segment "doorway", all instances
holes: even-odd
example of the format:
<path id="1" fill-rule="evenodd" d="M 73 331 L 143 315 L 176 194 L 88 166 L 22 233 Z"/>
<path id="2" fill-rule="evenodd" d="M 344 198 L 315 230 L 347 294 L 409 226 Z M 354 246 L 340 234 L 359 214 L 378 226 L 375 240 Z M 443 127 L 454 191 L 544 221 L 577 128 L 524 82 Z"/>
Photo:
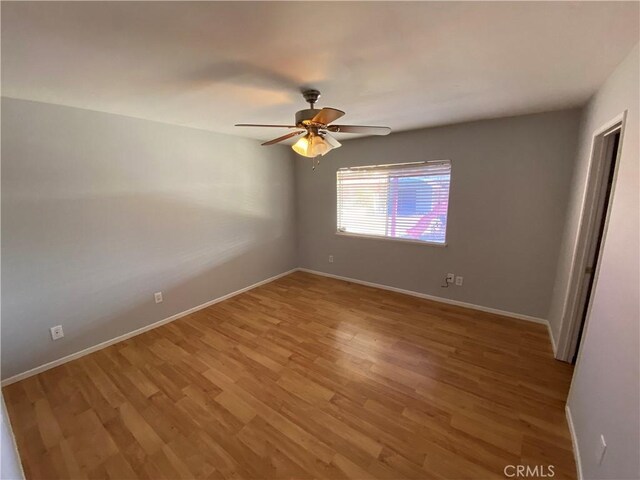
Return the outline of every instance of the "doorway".
<path id="1" fill-rule="evenodd" d="M 601 251 L 606 231 L 609 209 L 614 188 L 625 117 L 624 113 L 620 118 L 611 122 L 594 135 L 591 161 L 576 255 L 574 261 L 570 287 L 570 293 L 566 307 L 556 358 L 575 364 L 577 359 L 590 308 L 590 304 L 596 281 Z"/>
<path id="2" fill-rule="evenodd" d="M 619 127 L 604 137 L 607 144 L 605 150 L 605 164 L 603 170 L 603 183 L 600 198 L 598 198 L 596 216 L 588 250 L 581 297 L 578 307 L 578 317 L 579 323 L 577 333 L 574 337 L 575 345 L 572 349 L 571 363 L 575 364 L 580 345 L 593 289 L 594 280 L 600 254 L 600 249 L 604 235 L 613 184 L 615 167 L 620 140 L 621 131 Z"/>

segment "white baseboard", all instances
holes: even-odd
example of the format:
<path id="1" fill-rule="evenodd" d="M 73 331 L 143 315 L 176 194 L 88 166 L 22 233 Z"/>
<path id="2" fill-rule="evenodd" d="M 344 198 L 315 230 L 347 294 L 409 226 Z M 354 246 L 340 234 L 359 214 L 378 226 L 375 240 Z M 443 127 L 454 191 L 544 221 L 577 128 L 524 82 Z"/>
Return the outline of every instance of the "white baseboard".
<path id="1" fill-rule="evenodd" d="M 24 372 L 2 380 L 1 384 L 3 387 L 40 373 L 89 354 L 158 327 L 171 322 L 188 315 L 235 296 L 290 274 L 299 269 L 295 268 L 225 295 L 161 320 L 124 334 L 74 353 L 44 364 Z"/>
<path id="2" fill-rule="evenodd" d="M 5 386 L 27 378 L 112 345 L 168 323 L 227 299 L 273 281 L 296 271 L 303 271 L 309 273 L 337 279 L 372 287 L 396 292 L 442 303 L 464 307 L 476 310 L 546 325 L 548 329 L 549 324 L 547 320 L 540 318 L 449 299 L 380 284 L 303 268 L 295 268 L 293 269 L 217 298 L 192 308 L 169 317 L 124 334 L 53 361 L 44 364 L 24 372 L 2 380 L 1 385 Z M 549 329 L 552 344 L 555 353 L 554 339 Z"/>
<path id="3" fill-rule="evenodd" d="M 509 317 L 541 324 L 549 326 L 549 322 L 545 319 L 483 306 L 426 294 L 422 293 L 390 286 L 337 275 L 319 271 L 303 268 L 298 268 L 297 270 L 309 273 L 337 279 L 367 286 L 391 291 L 438 302 L 477 310 Z"/>
<path id="4" fill-rule="evenodd" d="M 557 358 L 557 348 L 555 340 L 551 326 L 551 325 L 547 320 L 547 326 L 548 332 L 552 347 L 553 353 L 555 358 Z"/>
<path id="5" fill-rule="evenodd" d="M 565 411 L 573 448 L 574 458 L 576 465 L 577 471 L 577 475 L 578 480 L 583 480 L 582 468 L 581 464 L 580 453 L 576 435 L 572 418 L 571 412 L 568 403 L 565 406 Z"/>

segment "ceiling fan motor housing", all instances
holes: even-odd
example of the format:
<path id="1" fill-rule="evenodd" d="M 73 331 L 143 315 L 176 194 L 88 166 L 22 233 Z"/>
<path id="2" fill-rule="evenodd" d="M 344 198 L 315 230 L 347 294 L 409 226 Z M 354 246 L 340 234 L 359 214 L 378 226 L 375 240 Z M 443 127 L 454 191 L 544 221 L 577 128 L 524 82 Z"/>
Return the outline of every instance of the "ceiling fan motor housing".
<path id="1" fill-rule="evenodd" d="M 296 127 L 304 123 L 304 121 L 308 121 L 314 118 L 321 110 L 319 109 L 304 109 L 296 112 L 295 117 L 295 121 Z"/>

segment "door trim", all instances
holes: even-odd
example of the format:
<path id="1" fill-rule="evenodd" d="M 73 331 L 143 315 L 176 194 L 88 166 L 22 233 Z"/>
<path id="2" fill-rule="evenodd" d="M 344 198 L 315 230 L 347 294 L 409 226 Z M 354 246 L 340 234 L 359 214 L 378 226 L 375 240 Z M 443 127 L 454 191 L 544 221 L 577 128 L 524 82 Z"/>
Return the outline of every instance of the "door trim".
<path id="1" fill-rule="evenodd" d="M 569 282 L 564 304 L 562 317 L 557 345 L 556 358 L 563 361 L 572 362 L 581 320 L 580 309 L 580 300 L 583 293 L 583 276 L 588 263 L 588 251 L 594 230 L 595 217 L 598 209 L 599 194 L 607 179 L 603 174 L 606 158 L 606 144 L 605 137 L 619 129 L 620 135 L 617 153 L 614 162 L 613 183 L 610 194 L 608 209 L 604 212 L 605 218 L 605 223 L 600 250 L 596 255 L 600 256 L 605 242 L 609 219 L 609 213 L 613 202 L 625 129 L 627 110 L 621 113 L 596 130 L 592 135 L 590 157 L 585 185 L 585 191 L 582 203 L 578 231 L 574 245 L 569 277 Z M 597 263 L 593 280 L 592 293 L 596 290 L 599 271 L 601 261 Z M 590 301 L 586 307 L 585 324 L 582 335 L 586 333 L 590 307 Z"/>

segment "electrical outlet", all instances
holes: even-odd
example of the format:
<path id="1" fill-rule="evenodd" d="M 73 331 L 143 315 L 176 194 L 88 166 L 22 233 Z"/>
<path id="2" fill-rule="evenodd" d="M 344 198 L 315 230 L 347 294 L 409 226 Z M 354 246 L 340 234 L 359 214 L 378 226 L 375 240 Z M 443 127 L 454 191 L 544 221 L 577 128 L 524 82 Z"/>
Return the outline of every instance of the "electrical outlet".
<path id="1" fill-rule="evenodd" d="M 154 294 L 155 303 L 162 303 L 163 301 L 163 297 L 162 292 L 158 292 Z"/>
<path id="2" fill-rule="evenodd" d="M 329 255 L 328 259 L 329 263 L 334 263 L 334 259 L 333 255 Z"/>
<path id="3" fill-rule="evenodd" d="M 450 284 L 454 283 L 455 277 L 456 276 L 452 273 L 448 273 L 446 276 L 446 283 L 448 284 Z"/>
<path id="4" fill-rule="evenodd" d="M 64 337 L 63 327 L 60 325 L 49 328 L 51 334 L 52 340 L 57 340 L 63 337 Z"/>
<path id="5" fill-rule="evenodd" d="M 463 277 L 461 276 L 456 276 L 455 279 L 455 285 L 458 286 L 462 286 L 463 284 Z"/>
<path id="6" fill-rule="evenodd" d="M 597 453 L 597 458 L 598 464 L 599 466 L 602 462 L 604 458 L 606 451 L 607 447 L 605 439 L 603 435 L 601 433 L 600 438 L 600 440 Z"/>

